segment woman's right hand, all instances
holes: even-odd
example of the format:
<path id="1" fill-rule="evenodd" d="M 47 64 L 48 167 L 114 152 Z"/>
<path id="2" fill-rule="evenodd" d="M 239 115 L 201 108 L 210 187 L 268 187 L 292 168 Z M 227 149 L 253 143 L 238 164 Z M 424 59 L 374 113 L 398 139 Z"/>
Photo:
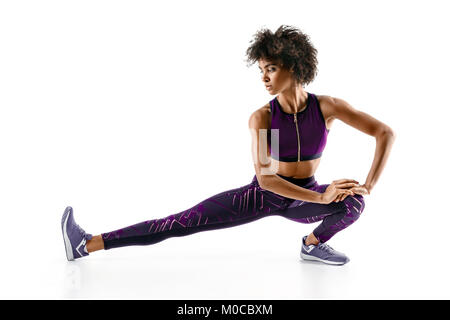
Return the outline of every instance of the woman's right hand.
<path id="1" fill-rule="evenodd" d="M 343 194 L 350 195 L 354 195 L 353 191 L 347 189 L 349 189 L 358 186 L 359 186 L 359 182 L 355 180 L 351 179 L 339 179 L 341 180 L 336 180 L 331 183 L 326 189 L 324 193 L 321 194 L 321 203 L 324 204 L 328 204 L 335 200 L 337 197 Z"/>

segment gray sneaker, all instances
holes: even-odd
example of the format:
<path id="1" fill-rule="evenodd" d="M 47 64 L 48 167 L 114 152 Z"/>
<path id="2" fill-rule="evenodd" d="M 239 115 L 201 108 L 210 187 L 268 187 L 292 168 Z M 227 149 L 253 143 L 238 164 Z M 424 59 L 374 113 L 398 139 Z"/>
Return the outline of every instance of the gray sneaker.
<path id="1" fill-rule="evenodd" d="M 300 255 L 302 259 L 306 260 L 310 260 L 319 261 L 328 264 L 339 265 L 343 265 L 351 260 L 344 254 L 335 250 L 326 243 L 320 243 L 316 246 L 317 245 L 311 245 L 307 246 L 305 243 L 307 236 L 304 236 L 302 242 L 302 247 Z"/>
<path id="2" fill-rule="evenodd" d="M 73 210 L 71 207 L 67 207 L 64 212 L 62 217 L 61 224 L 62 230 L 66 253 L 67 259 L 70 261 L 89 255 L 86 246 L 87 240 L 92 240 L 92 235 L 85 232 L 75 221 L 73 217 Z"/>

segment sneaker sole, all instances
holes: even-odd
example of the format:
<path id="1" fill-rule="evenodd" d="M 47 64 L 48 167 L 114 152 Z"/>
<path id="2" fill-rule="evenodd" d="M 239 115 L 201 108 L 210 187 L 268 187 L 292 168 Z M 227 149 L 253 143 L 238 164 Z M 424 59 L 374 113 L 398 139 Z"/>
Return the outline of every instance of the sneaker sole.
<path id="1" fill-rule="evenodd" d="M 72 247 L 67 233 L 67 223 L 69 216 L 70 218 L 71 210 L 68 210 L 64 212 L 62 220 L 62 230 L 65 246 L 66 254 L 68 261 L 73 261 L 74 259 Z"/>
<path id="2" fill-rule="evenodd" d="M 314 261 L 318 261 L 326 264 L 337 265 L 342 265 L 346 263 L 347 262 L 337 262 L 325 260 L 312 256 L 304 254 L 303 252 L 300 252 L 300 255 L 302 259 L 307 260 Z"/>

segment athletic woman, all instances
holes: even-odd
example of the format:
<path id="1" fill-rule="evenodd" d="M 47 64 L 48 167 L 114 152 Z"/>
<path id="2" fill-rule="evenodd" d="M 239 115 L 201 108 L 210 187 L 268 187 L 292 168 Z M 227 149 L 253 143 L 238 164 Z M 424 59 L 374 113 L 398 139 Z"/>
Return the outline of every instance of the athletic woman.
<path id="1" fill-rule="evenodd" d="M 367 114 L 357 110 L 342 99 L 324 95 L 318 95 L 305 91 L 304 86 L 313 81 L 317 71 L 317 51 L 311 43 L 308 36 L 295 27 L 281 25 L 275 33 L 267 29 L 258 31 L 246 52 L 249 65 L 258 62 L 262 81 L 268 92 L 276 97 L 252 113 L 249 119 L 249 127 L 252 138 L 252 152 L 255 174 L 249 184 L 214 195 L 188 209 L 165 217 L 145 221 L 123 228 L 94 236 L 85 232 L 75 221 L 72 207 L 65 208 L 61 223 L 67 258 L 72 260 L 86 256 L 95 251 L 135 245 L 148 245 L 157 243 L 171 237 L 185 236 L 202 231 L 219 229 L 242 225 L 269 216 L 277 215 L 302 223 L 321 222 L 310 234 L 302 238 L 300 257 L 306 260 L 314 260 L 329 264 L 342 265 L 350 261 L 346 255 L 333 249 L 327 242 L 337 233 L 355 222 L 365 209 L 364 196 L 370 194 L 386 163 L 395 135 L 390 127 Z M 336 118 L 364 133 L 376 138 L 376 149 L 372 166 L 364 184 L 352 179 L 337 179 L 328 184 L 318 184 L 314 175 L 319 165 L 330 129 Z"/>

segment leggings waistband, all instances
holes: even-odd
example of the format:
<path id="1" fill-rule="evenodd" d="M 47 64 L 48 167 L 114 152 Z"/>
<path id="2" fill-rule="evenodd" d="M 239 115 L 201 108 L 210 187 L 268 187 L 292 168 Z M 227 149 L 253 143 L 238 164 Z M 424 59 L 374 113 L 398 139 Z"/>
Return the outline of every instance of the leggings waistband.
<path id="1" fill-rule="evenodd" d="M 276 175 L 283 179 L 284 179 L 298 186 L 302 187 L 311 186 L 315 184 L 316 182 L 315 177 L 314 175 L 310 177 L 306 178 L 298 178 L 288 177 L 278 174 Z M 253 178 L 252 182 L 254 183 L 258 183 L 257 182 L 256 174 Z"/>
<path id="2" fill-rule="evenodd" d="M 288 177 L 278 174 L 277 174 L 279 177 L 284 179 L 298 186 L 302 187 L 312 185 L 316 182 L 315 177 L 314 175 L 310 177 L 304 178 L 298 178 Z"/>

